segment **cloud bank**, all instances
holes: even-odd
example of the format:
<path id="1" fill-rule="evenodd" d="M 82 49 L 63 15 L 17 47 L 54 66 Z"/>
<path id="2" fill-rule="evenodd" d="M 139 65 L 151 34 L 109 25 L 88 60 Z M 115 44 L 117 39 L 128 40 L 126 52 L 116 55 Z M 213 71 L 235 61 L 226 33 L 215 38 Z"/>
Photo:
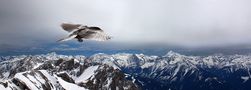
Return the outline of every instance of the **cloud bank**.
<path id="1" fill-rule="evenodd" d="M 149 43 L 172 44 L 187 46 L 207 46 L 237 44 L 249 44 L 251 39 L 251 14 L 250 5 L 251 1 L 247 0 L 171 0 L 114 0 L 47 0 L 39 1 L 41 0 L 0 0 L 0 42 L 1 48 L 13 47 L 18 46 L 38 45 L 42 43 L 54 42 L 58 39 L 67 35 L 67 32 L 63 31 L 59 26 L 62 22 L 83 23 L 82 24 L 98 26 L 102 28 L 114 37 L 112 41 L 117 42 L 140 43 Z"/>

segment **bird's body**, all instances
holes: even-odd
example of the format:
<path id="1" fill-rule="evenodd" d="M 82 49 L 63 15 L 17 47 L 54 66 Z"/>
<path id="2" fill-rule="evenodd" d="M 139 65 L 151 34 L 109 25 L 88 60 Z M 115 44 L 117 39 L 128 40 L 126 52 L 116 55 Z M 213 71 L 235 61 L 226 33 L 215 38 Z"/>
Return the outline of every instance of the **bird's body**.
<path id="1" fill-rule="evenodd" d="M 79 24 L 75 24 L 63 23 L 61 26 L 63 29 L 69 32 L 71 32 L 71 34 L 66 38 L 64 38 L 58 41 L 61 42 L 71 40 L 75 38 L 76 39 L 80 42 L 83 42 L 83 39 L 90 40 L 105 41 L 111 39 L 111 37 L 104 33 L 104 32 L 101 28 L 97 27 L 90 27 Z"/>

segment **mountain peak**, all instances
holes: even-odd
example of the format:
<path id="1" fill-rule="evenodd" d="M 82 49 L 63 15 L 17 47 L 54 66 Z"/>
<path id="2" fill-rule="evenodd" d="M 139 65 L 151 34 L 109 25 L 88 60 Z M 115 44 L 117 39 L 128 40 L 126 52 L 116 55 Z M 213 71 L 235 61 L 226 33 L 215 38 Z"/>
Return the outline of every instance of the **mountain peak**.
<path id="1" fill-rule="evenodd" d="M 168 57 L 173 56 L 178 56 L 182 54 L 180 54 L 175 52 L 171 50 L 165 55 L 163 55 Z"/>

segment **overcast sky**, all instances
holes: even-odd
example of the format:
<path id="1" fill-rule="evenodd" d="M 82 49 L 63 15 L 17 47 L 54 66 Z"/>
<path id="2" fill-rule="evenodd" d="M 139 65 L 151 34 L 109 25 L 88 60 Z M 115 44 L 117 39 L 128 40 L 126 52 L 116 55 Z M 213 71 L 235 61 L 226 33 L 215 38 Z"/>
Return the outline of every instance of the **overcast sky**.
<path id="1" fill-rule="evenodd" d="M 98 26 L 105 30 L 109 34 L 114 37 L 112 41 L 116 42 L 120 42 L 137 43 L 135 42 L 145 43 L 176 44 L 186 46 L 200 46 L 242 44 L 249 44 L 251 39 L 251 0 L 0 0 L 0 45 L 2 48 L 8 46 L 8 47 L 23 46 L 54 42 L 68 34 L 68 33 L 62 30 L 59 26 L 62 22 L 80 23 L 93 26 Z"/>

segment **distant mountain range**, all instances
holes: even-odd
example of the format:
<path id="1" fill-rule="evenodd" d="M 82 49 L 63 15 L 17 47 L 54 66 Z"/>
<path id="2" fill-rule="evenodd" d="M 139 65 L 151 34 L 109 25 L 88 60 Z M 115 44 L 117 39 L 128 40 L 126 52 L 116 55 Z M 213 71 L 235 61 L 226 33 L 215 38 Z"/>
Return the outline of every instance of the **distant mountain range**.
<path id="1" fill-rule="evenodd" d="M 226 46 L 222 47 L 218 46 L 219 47 L 205 47 L 201 48 L 197 47 L 195 48 L 191 48 L 174 45 L 144 44 L 133 44 L 113 42 L 105 42 L 99 43 L 101 42 L 97 42 L 85 41 L 87 42 L 79 43 L 74 42 L 58 43 L 53 43 L 41 44 L 33 46 L 23 47 L 8 48 L 4 47 L 0 47 L 0 56 L 6 56 L 27 55 L 32 55 L 45 54 L 53 52 L 56 52 L 57 54 L 68 55 L 83 55 L 88 57 L 93 55 L 97 53 L 103 53 L 110 54 L 125 53 L 136 54 L 141 53 L 145 55 L 151 55 L 162 56 L 166 54 L 167 52 L 171 50 L 181 54 L 184 55 L 205 56 L 207 56 L 217 54 L 231 55 L 238 54 L 242 54 L 240 55 L 246 54 L 250 54 L 251 52 L 251 45 L 246 45 Z"/>
<path id="2" fill-rule="evenodd" d="M 34 90 L 76 90 L 74 89 L 83 90 L 87 89 L 94 90 L 166 90 L 251 90 L 251 70 L 250 72 L 251 64 L 251 55 L 223 55 L 221 54 L 205 56 L 190 56 L 182 55 L 175 52 L 171 51 L 166 54 L 161 56 L 152 56 L 141 54 L 120 53 L 114 54 L 105 54 L 101 53 L 89 56 L 77 55 L 59 55 L 55 53 L 51 53 L 43 55 L 32 55 L 10 56 L 0 57 L 0 90 L 23 90 L 27 89 Z"/>

